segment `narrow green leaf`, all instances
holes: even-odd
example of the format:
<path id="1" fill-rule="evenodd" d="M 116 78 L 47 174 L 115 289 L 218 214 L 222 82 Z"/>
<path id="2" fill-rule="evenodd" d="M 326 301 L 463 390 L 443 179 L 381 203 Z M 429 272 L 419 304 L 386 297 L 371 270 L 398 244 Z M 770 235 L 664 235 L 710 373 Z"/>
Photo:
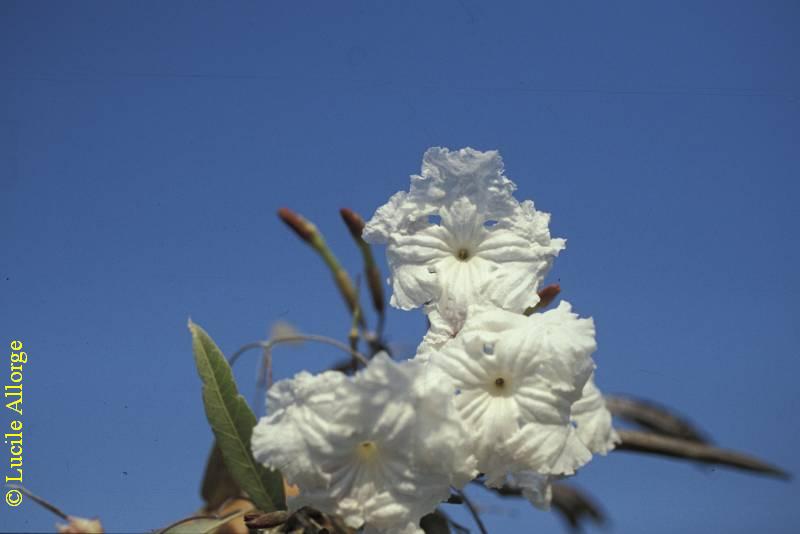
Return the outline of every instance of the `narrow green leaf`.
<path id="1" fill-rule="evenodd" d="M 244 515 L 245 511 L 239 510 L 222 517 L 202 516 L 190 517 L 179 521 L 158 532 L 158 534 L 210 534 L 220 527 L 234 519 Z"/>
<path id="2" fill-rule="evenodd" d="M 213 341 L 203 329 L 190 321 L 189 326 L 191 334 L 196 365 L 203 383 L 203 399 L 207 418 L 215 435 L 217 443 L 229 472 L 238 485 L 245 491 L 261 511 L 268 512 L 286 508 L 282 476 L 278 471 L 268 470 L 254 460 L 250 448 L 250 442 L 253 429 L 256 424 L 256 417 L 245 400 L 238 392 L 231 369 L 222 353 Z"/>

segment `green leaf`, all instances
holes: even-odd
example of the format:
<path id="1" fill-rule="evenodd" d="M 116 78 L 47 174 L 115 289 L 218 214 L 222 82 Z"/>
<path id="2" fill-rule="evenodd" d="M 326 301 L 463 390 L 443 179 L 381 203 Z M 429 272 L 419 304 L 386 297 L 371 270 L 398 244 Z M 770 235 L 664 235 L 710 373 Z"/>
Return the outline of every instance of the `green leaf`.
<path id="1" fill-rule="evenodd" d="M 199 516 L 186 518 L 175 523 L 158 532 L 158 534 L 208 534 L 213 532 L 220 527 L 234 519 L 244 515 L 245 511 L 239 510 L 222 517 L 208 516 Z"/>
<path id="2" fill-rule="evenodd" d="M 203 398 L 206 414 L 229 472 L 241 489 L 245 491 L 260 511 L 267 512 L 286 508 L 282 475 L 277 471 L 266 469 L 253 458 L 250 448 L 250 442 L 253 429 L 256 424 L 256 417 L 245 400 L 238 392 L 231 368 L 222 353 L 213 341 L 203 329 L 190 321 L 189 328 L 192 335 L 193 348 L 196 365 L 203 383 Z"/>

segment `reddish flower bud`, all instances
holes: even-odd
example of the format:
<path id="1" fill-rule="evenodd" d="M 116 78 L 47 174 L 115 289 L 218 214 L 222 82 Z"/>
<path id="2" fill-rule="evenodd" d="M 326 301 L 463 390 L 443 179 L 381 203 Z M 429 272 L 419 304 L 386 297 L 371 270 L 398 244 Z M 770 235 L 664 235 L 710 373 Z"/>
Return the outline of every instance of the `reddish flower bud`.
<path id="1" fill-rule="evenodd" d="M 313 224 L 304 219 L 303 217 L 287 208 L 283 207 L 278 210 L 278 216 L 304 241 L 311 242 L 316 233 L 316 229 Z"/>
<path id="2" fill-rule="evenodd" d="M 356 240 L 361 239 L 362 233 L 365 226 L 365 223 L 362 217 L 353 211 L 347 208 L 341 208 L 340 213 L 343 220 L 351 233 Z"/>
<path id="3" fill-rule="evenodd" d="M 560 292 L 560 284 L 552 284 L 545 287 L 538 291 L 538 295 L 540 300 L 536 307 L 538 309 L 544 308 L 548 306 L 556 297 Z"/>

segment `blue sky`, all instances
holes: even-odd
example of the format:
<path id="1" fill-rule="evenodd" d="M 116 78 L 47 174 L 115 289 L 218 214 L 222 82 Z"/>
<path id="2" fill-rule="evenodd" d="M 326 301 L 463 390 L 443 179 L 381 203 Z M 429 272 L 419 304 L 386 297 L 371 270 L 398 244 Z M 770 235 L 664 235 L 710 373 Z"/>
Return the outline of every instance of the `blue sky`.
<path id="1" fill-rule="evenodd" d="M 199 508 L 198 483 L 212 437 L 204 417 L 186 322 L 189 316 L 208 330 L 225 352 L 264 336 L 272 321 L 285 320 L 308 332 L 344 338 L 350 325 L 328 276 L 314 256 L 274 217 L 277 207 L 290 206 L 316 222 L 351 273 L 359 270 L 359 257 L 338 217 L 338 208 L 348 206 L 368 216 L 417 171 L 427 146 L 499 148 L 521 197 L 552 213 L 552 232 L 569 240 L 550 275 L 579 313 L 594 317 L 598 328 L 598 383 L 605 391 L 635 394 L 665 403 L 701 424 L 719 444 L 748 451 L 798 473 L 798 349 L 800 141 L 800 8 L 796 2 L 512 3 L 456 0 L 431 3 L 311 2 L 293 3 L 0 2 L 0 320 L 3 342 L 21 338 L 31 356 L 25 370 L 25 485 L 77 516 L 100 516 L 111 532 L 152 530 Z M 574 481 L 601 501 L 612 520 L 605 532 L 789 532 L 800 520 L 797 484 L 621 453 L 594 460 Z M 561 532 L 560 519 L 518 502 L 492 499 L 478 489 L 473 494 L 492 532 Z M 275 376 L 323 369 L 340 356 L 322 345 L 276 351 Z M 0 530 L 49 530 L 55 518 L 28 502 L 18 509 L 0 508 Z M 420 313 L 392 311 L 387 331 L 402 353 L 412 351 L 425 330 Z M 253 354 L 235 369 L 246 398 L 254 396 Z"/>

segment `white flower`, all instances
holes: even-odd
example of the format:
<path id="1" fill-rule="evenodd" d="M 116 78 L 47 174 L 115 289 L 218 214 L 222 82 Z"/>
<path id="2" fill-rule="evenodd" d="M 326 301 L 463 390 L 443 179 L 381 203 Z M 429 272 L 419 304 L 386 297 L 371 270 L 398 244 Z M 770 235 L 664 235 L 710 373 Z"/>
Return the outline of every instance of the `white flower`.
<path id="1" fill-rule="evenodd" d="M 606 406 L 604 399 L 600 391 L 596 386 L 593 374 L 584 387 L 582 397 L 572 407 L 571 417 L 577 428 L 578 437 L 592 453 L 598 453 L 604 455 L 611 451 L 621 440 L 612 425 L 612 417 Z"/>
<path id="2" fill-rule="evenodd" d="M 478 469 L 486 474 L 488 485 L 502 484 L 508 474 L 569 475 L 591 458 L 591 453 L 580 439 L 571 421 L 572 406 L 579 398 L 595 366 L 590 355 L 596 348 L 593 320 L 577 318 L 568 303 L 562 301 L 556 309 L 528 317 L 494 308 L 473 309 L 456 339 L 444 345 L 440 352 L 427 355 L 430 363 L 439 367 L 452 378 L 456 391 L 456 404 L 467 428 L 471 429 L 472 447 L 478 462 Z"/>
<path id="3" fill-rule="evenodd" d="M 512 196 L 515 186 L 503 173 L 502 159 L 497 151 L 482 152 L 467 148 L 456 151 L 432 147 L 424 154 L 421 175 L 411 177 L 411 191 L 397 193 L 379 209 L 365 227 L 364 238 L 370 243 L 386 244 L 393 292 L 391 304 L 402 309 L 412 309 L 432 302 L 447 321 L 459 327 L 464 322 L 467 306 L 489 301 L 504 309 L 520 312 L 539 301 L 535 292 L 565 241 L 551 238 L 548 230 L 549 214 L 537 211 L 531 201 L 520 203 Z"/>
<path id="4" fill-rule="evenodd" d="M 450 485 L 461 487 L 475 475 L 475 459 L 469 456 L 465 433 L 454 407 L 451 382 L 441 372 L 414 362 L 395 363 L 384 354 L 378 354 L 366 369 L 351 379 L 333 371 L 315 375 L 301 373 L 293 379 L 275 383 L 269 394 L 270 415 L 261 419 L 253 431 L 252 448 L 256 459 L 266 465 L 281 470 L 288 482 L 299 486 L 300 494 L 289 502 L 292 510 L 305 505 L 339 516 L 352 528 L 366 527 L 372 532 L 419 532 L 419 519 L 448 497 Z"/>

